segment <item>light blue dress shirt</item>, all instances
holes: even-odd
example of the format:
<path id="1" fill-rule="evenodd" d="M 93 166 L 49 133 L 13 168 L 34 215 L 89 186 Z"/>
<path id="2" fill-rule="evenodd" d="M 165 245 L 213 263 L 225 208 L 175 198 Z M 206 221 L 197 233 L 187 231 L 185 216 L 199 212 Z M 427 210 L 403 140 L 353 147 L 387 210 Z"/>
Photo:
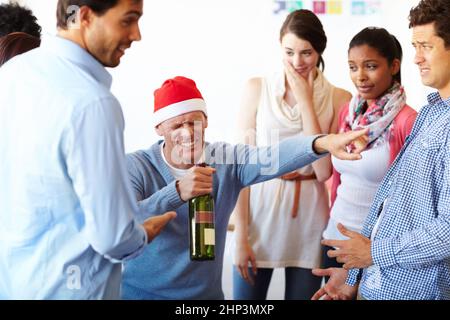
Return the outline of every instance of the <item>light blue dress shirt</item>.
<path id="1" fill-rule="evenodd" d="M 135 257 L 144 249 L 147 239 L 144 229 L 133 218 L 137 209 L 126 170 L 123 140 L 124 121 L 120 104 L 110 91 L 112 78 L 101 64 L 77 44 L 59 37 L 49 37 L 43 40 L 41 47 L 13 59 L 0 69 L 0 299 L 114 299 L 120 297 L 121 261 Z"/>
<path id="2" fill-rule="evenodd" d="M 450 299 L 450 133 L 450 98 L 444 99 L 437 93 L 433 93 L 428 96 L 428 105 L 422 108 L 418 115 L 412 130 L 403 147 L 386 175 L 377 192 L 361 233 L 369 239 L 379 219 L 379 227 L 373 235 L 374 239 L 371 244 L 372 266 L 366 269 L 351 269 L 346 283 L 353 286 L 360 280 L 360 293 L 365 299 L 374 300 L 412 299 L 417 300 Z"/>

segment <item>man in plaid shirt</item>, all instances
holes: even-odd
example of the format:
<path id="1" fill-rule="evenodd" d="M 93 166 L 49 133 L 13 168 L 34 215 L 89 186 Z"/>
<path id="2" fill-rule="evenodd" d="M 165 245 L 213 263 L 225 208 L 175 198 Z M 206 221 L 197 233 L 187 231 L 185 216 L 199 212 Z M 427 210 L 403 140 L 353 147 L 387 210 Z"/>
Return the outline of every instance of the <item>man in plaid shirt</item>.
<path id="1" fill-rule="evenodd" d="M 349 240 L 324 240 L 323 244 L 337 248 L 328 252 L 329 257 L 336 257 L 338 262 L 344 263 L 344 269 L 335 268 L 314 270 L 313 273 L 319 276 L 331 276 L 327 284 L 314 295 L 313 299 L 354 299 L 358 291 L 360 299 L 450 299 L 450 0 L 423 0 L 410 11 L 410 26 L 413 32 L 412 43 L 416 51 L 415 62 L 419 67 L 421 78 L 424 85 L 435 88 L 438 92 L 428 95 L 428 103 L 420 112 L 409 137 L 384 179 L 377 192 L 361 234 L 350 231 L 341 225 L 340 230 Z"/>

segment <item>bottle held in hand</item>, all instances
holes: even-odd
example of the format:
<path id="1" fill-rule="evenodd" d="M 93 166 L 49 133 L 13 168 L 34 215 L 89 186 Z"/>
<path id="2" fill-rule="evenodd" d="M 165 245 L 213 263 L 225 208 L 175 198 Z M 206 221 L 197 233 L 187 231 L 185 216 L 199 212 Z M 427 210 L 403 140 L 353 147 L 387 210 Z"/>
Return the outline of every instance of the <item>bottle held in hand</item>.
<path id="1" fill-rule="evenodd" d="M 194 261 L 215 260 L 215 235 L 214 200 L 211 194 L 199 196 L 189 200 L 189 220 L 190 242 L 190 259 Z M 204 163 L 198 166 L 206 166 Z"/>

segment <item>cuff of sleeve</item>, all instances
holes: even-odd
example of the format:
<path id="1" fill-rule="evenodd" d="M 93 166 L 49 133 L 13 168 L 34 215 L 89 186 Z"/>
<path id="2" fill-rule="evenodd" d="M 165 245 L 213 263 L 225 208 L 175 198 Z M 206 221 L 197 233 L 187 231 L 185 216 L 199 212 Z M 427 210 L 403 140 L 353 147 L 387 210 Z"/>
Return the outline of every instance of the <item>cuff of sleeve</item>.
<path id="1" fill-rule="evenodd" d="M 105 255 L 105 257 L 113 263 L 120 263 L 134 258 L 138 256 L 142 253 L 146 246 L 148 241 L 147 233 L 142 225 L 136 223 L 136 228 L 133 237 L 134 238 L 129 240 L 132 242 L 134 241 L 139 242 L 139 244 L 138 248 L 131 253 L 122 257 L 119 259 L 113 257 L 109 255 Z"/>
<path id="2" fill-rule="evenodd" d="M 321 134 L 313 136 L 312 136 L 311 149 L 312 154 L 316 155 L 319 158 L 323 156 L 328 154 L 329 152 L 327 151 L 323 153 L 317 153 L 313 146 L 314 146 L 315 139 L 316 140 L 321 137 L 326 136 L 326 134 Z"/>
<path id="3" fill-rule="evenodd" d="M 372 241 L 371 246 L 371 254 L 374 265 L 381 267 L 388 267 L 392 266 L 397 265 L 394 250 L 392 244 L 392 239 L 388 238 Z"/>
<path id="4" fill-rule="evenodd" d="M 351 269 L 349 272 L 345 283 L 350 286 L 355 286 L 359 283 L 361 276 L 361 269 Z"/>
<path id="5" fill-rule="evenodd" d="M 167 193 L 166 195 L 168 199 L 169 203 L 172 207 L 173 209 L 177 209 L 178 208 L 185 203 L 181 198 L 177 190 L 176 185 L 176 181 L 172 181 L 167 187 Z"/>

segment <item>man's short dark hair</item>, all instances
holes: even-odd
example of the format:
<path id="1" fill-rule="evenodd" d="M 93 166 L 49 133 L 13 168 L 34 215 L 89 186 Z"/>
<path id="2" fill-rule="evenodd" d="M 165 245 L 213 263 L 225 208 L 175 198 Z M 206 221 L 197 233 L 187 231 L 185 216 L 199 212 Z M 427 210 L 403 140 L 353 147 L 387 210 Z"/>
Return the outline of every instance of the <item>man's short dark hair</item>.
<path id="1" fill-rule="evenodd" d="M 15 3 L 9 3 L 0 5 L 0 37 L 4 36 L 10 33 L 17 32 L 23 32 L 38 38 L 42 37 L 41 36 L 41 32 L 42 28 L 37 22 L 37 18 L 33 14 L 31 10 L 25 7 L 19 5 Z"/>
<path id="2" fill-rule="evenodd" d="M 79 7 L 86 6 L 88 7 L 99 16 L 103 15 L 110 9 L 116 6 L 119 0 L 58 0 L 57 9 L 57 27 L 63 29 L 67 29 L 70 20 L 76 12 L 71 8 L 72 6 Z"/>
<path id="3" fill-rule="evenodd" d="M 436 34 L 438 36 L 444 40 L 446 48 L 450 48 L 450 0 L 421 0 L 419 4 L 415 7 L 410 10 L 409 21 L 410 21 L 409 28 L 413 27 L 427 24 L 435 22 L 434 23 Z"/>

